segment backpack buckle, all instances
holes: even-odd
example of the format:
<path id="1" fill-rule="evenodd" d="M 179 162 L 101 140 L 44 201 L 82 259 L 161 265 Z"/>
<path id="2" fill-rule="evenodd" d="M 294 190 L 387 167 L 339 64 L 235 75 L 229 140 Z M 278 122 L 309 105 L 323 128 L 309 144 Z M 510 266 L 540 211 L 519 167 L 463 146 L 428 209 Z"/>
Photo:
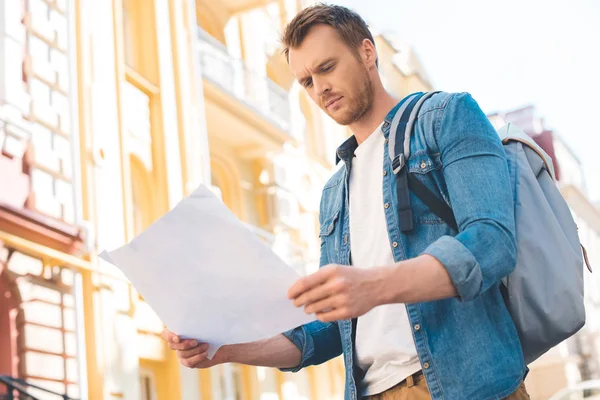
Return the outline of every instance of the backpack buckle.
<path id="1" fill-rule="evenodd" d="M 402 169 L 405 165 L 405 157 L 403 153 L 401 153 L 394 158 L 392 162 L 392 167 L 394 174 L 398 174 Z"/>

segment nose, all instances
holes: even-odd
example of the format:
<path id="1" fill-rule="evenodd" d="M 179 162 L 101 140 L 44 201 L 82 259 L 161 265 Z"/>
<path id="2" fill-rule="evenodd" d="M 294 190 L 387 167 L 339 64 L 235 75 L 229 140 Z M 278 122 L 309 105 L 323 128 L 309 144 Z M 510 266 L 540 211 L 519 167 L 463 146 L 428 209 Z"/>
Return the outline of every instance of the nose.
<path id="1" fill-rule="evenodd" d="M 315 90 L 315 91 L 319 97 L 321 97 L 331 90 L 331 86 L 330 86 L 329 82 L 321 77 L 315 77 L 317 76 L 313 77 L 313 83 Z"/>

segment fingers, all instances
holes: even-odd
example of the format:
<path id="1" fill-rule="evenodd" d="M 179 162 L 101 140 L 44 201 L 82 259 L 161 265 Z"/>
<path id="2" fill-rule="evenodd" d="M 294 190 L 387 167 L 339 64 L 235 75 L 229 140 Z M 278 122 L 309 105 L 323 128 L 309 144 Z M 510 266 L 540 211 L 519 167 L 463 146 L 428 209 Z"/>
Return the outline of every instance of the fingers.
<path id="1" fill-rule="evenodd" d="M 299 307 L 304 306 L 324 299 L 328 297 L 335 296 L 338 292 L 344 288 L 342 278 L 335 278 L 337 279 L 332 279 L 319 286 L 314 287 L 314 288 L 303 293 L 294 300 L 294 306 Z"/>
<path id="2" fill-rule="evenodd" d="M 181 364 L 190 368 L 199 368 L 203 362 L 207 359 L 209 345 L 206 343 L 198 343 L 198 341 L 193 339 L 182 339 L 177 335 L 165 328 L 161 334 L 161 336 L 168 344 L 170 349 L 177 351 L 177 356 L 180 360 Z"/>
<path id="3" fill-rule="evenodd" d="M 336 295 L 338 296 L 333 296 L 325 298 L 316 302 L 308 304 L 305 308 L 305 313 L 309 314 L 317 313 L 316 314 L 332 311 L 338 307 L 342 306 L 344 303 L 344 299 L 342 295 Z"/>
<path id="4" fill-rule="evenodd" d="M 172 332 L 165 328 L 161 334 L 161 336 L 165 341 L 170 342 L 178 343 L 180 340 L 180 338 Z"/>
<path id="5" fill-rule="evenodd" d="M 347 309 L 342 308 L 340 309 L 332 309 L 334 310 L 318 313 L 316 315 L 317 319 L 322 322 L 330 322 L 347 319 L 352 318 Z"/>
<path id="6" fill-rule="evenodd" d="M 198 346 L 199 343 L 193 339 L 182 339 L 170 331 L 166 329 L 161 334 L 162 338 L 166 340 L 168 344 L 170 349 L 175 350 L 188 350 Z"/>
<path id="7" fill-rule="evenodd" d="M 175 343 L 169 342 L 169 345 L 170 349 L 175 350 L 181 351 L 182 350 L 189 350 L 194 348 L 198 346 L 199 342 L 193 339 L 184 339 L 179 342 L 180 343 Z"/>
<path id="8" fill-rule="evenodd" d="M 179 350 L 178 349 L 177 354 L 180 359 L 188 359 L 194 356 L 208 351 L 208 344 L 204 343 L 202 343 L 192 348 L 184 350 Z"/>
<path id="9" fill-rule="evenodd" d="M 317 286 L 321 285 L 327 281 L 333 273 L 334 274 L 338 267 L 337 265 L 330 265 L 322 268 L 318 271 L 312 274 L 300 279 L 293 284 L 288 291 L 288 297 L 291 299 L 295 299 L 304 293 L 312 289 Z"/>
<path id="10" fill-rule="evenodd" d="M 181 361 L 182 365 L 183 365 L 189 368 L 200 368 L 203 362 L 205 362 L 207 358 L 208 352 L 209 351 L 205 351 L 203 352 L 195 355 L 189 358 L 183 359 Z"/>

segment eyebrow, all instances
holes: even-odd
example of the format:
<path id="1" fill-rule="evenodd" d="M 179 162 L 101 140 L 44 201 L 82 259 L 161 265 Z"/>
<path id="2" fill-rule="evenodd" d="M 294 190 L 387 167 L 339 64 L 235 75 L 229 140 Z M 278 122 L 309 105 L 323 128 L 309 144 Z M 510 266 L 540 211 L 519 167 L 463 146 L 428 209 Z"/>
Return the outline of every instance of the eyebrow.
<path id="1" fill-rule="evenodd" d="M 332 62 L 338 60 L 334 57 L 329 57 L 317 65 L 317 67 L 313 70 L 319 71 L 323 69 L 326 65 Z M 310 80 L 310 76 L 305 76 L 307 77 L 302 77 L 298 80 L 301 85 L 304 86 L 304 84 L 309 78 Z"/>

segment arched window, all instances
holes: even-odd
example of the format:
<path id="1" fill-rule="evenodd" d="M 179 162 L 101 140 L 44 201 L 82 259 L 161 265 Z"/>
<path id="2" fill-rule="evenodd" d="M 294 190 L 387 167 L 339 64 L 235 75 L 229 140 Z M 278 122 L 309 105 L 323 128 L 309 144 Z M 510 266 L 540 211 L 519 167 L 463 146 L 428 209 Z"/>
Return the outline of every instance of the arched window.
<path id="1" fill-rule="evenodd" d="M 245 212 L 243 204 L 243 199 L 242 190 L 240 185 L 241 179 L 234 166 L 223 157 L 220 157 L 212 152 L 210 157 L 211 163 L 211 184 L 219 190 L 223 202 L 236 216 L 242 220 L 245 218 Z"/>

